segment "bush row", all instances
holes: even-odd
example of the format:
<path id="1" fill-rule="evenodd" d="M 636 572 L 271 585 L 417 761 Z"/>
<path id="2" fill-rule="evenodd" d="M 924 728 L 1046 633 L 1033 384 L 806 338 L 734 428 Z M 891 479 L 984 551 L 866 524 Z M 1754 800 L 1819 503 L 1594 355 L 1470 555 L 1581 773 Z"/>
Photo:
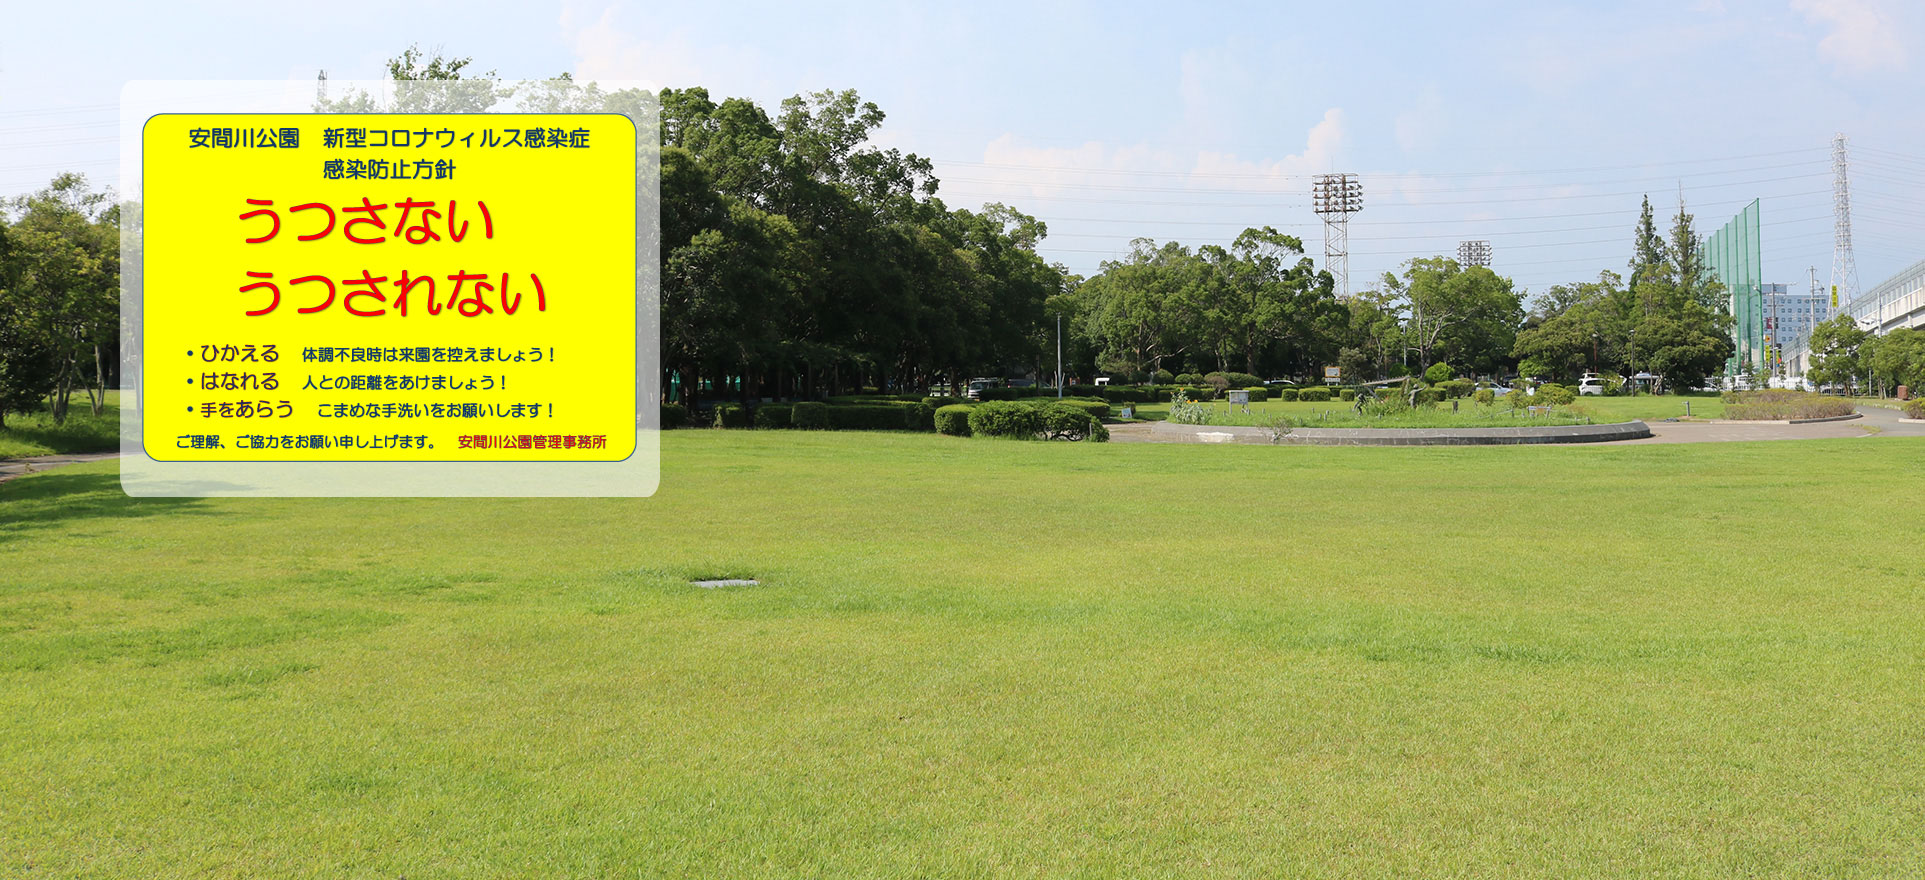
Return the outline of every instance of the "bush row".
<path id="1" fill-rule="evenodd" d="M 1020 439 L 1042 439 L 1107 441 L 1109 437 L 1107 430 L 1098 419 L 1082 409 L 1052 400 L 1020 402 L 991 401 L 967 408 L 966 419 L 968 432 L 974 436 Z"/>

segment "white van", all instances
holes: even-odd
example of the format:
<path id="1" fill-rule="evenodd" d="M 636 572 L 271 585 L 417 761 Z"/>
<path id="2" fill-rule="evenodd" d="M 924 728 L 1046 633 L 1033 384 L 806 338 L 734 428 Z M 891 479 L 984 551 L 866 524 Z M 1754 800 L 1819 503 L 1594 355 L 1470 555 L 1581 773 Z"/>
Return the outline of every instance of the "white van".
<path id="1" fill-rule="evenodd" d="M 1606 387 L 1604 382 L 1597 374 L 1588 372 L 1580 378 L 1577 389 L 1578 395 L 1604 396 L 1606 392 Z"/>

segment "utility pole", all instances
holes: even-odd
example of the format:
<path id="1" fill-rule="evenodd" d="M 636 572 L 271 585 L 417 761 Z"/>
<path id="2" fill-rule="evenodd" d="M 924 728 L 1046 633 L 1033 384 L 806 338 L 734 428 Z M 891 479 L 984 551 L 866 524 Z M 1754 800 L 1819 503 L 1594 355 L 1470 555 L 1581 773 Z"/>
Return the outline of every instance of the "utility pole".
<path id="1" fill-rule="evenodd" d="M 1061 314 L 1057 314 L 1057 355 L 1056 384 L 1059 401 L 1063 396 L 1062 346 L 1061 341 Z"/>
<path id="2" fill-rule="evenodd" d="M 1354 173 L 1317 174 L 1312 187 L 1313 209 L 1324 221 L 1324 233 L 1326 266 L 1332 273 L 1341 299 L 1348 299 L 1347 220 L 1349 215 L 1361 211 L 1362 187 Z"/>

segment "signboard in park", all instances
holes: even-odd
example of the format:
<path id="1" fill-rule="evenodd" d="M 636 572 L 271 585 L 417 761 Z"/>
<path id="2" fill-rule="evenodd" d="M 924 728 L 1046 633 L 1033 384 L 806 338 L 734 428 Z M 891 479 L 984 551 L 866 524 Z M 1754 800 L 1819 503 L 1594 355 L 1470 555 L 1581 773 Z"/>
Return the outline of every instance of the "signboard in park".
<path id="1" fill-rule="evenodd" d="M 635 126 L 621 115 L 301 114 L 162 114 L 144 125 L 144 447 L 160 461 L 612 461 L 629 456 L 635 440 Z"/>
<path id="2" fill-rule="evenodd" d="M 123 210 L 121 484 L 136 496 L 647 496 L 659 482 L 659 119 L 651 93 L 631 86 L 609 91 L 566 83 L 492 83 L 483 91 L 391 82 L 343 84 L 359 100 L 329 104 L 273 83 L 140 81 L 122 91 Z"/>
<path id="3" fill-rule="evenodd" d="M 1341 371 L 1339 367 L 1335 366 L 1326 366 L 1324 369 L 1324 376 L 1326 383 L 1334 384 L 1340 381 L 1341 377 Z"/>

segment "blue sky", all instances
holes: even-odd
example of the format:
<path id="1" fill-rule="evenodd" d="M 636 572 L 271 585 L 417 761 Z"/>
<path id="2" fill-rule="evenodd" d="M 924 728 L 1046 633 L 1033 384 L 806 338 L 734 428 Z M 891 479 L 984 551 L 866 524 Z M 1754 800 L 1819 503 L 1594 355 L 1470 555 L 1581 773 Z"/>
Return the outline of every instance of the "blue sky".
<path id="1" fill-rule="evenodd" d="M 880 141 L 933 158 L 952 207 L 1001 200 L 1049 221 L 1045 254 L 1086 275 L 1138 236 L 1197 243 L 1227 240 L 1246 225 L 1273 225 L 1298 235 L 1321 258 L 1321 231 L 1309 207 L 1307 174 L 1347 170 L 1363 175 L 1366 209 L 1351 220 L 1352 289 L 1410 257 L 1453 252 L 1459 238 L 1490 239 L 1497 269 L 1533 290 L 1623 267 L 1641 193 L 1669 216 L 1682 193 L 1707 234 L 1754 197 L 1762 199 L 1767 280 L 1803 284 L 1810 265 L 1827 281 L 1832 259 L 1831 135 L 1844 131 L 1853 143 L 1853 221 L 1861 287 L 1925 258 L 1925 123 L 1919 93 L 1925 10 L 1901 0 L 1793 0 L 1607 4 L 1502 3 L 1229 5 L 976 3 L 923 9 L 897 4 L 731 6 L 610 2 L 389 2 L 17 4 L 0 34 L 0 195 L 30 190 L 64 167 L 113 181 L 119 88 L 132 79 L 293 79 L 378 77 L 384 59 L 412 42 L 466 56 L 510 79 L 555 75 L 697 86 L 771 106 L 798 91 L 853 87 L 889 114 Z"/>

